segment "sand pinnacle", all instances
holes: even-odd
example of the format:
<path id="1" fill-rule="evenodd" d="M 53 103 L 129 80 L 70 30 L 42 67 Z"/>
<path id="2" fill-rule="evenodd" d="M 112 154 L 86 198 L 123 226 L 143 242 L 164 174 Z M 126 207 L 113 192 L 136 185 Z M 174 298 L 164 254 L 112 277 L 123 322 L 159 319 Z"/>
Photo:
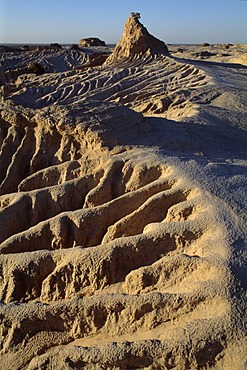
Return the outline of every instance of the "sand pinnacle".
<path id="1" fill-rule="evenodd" d="M 168 49 L 165 43 L 151 35 L 148 31 L 139 20 L 140 16 L 140 13 L 131 13 L 125 24 L 124 31 L 122 36 L 118 42 L 113 52 L 109 57 L 106 62 L 106 64 L 110 64 L 115 62 L 124 58 L 132 58 L 138 55 L 151 55 L 168 54 Z"/>

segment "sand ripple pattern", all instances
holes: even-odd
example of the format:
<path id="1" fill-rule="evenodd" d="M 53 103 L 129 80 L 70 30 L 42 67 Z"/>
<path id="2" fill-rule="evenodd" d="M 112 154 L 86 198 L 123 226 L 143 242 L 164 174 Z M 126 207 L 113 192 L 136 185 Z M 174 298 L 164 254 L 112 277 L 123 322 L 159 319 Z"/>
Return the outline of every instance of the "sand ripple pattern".
<path id="1" fill-rule="evenodd" d="M 41 108 L 51 105 L 65 105 L 72 104 L 87 100 L 105 101 L 116 102 L 147 115 L 158 115 L 162 114 L 168 118 L 177 119 L 194 114 L 196 110 L 195 102 L 198 94 L 198 89 L 204 90 L 211 82 L 211 78 L 201 70 L 191 65 L 178 62 L 171 58 L 163 56 L 151 57 L 137 57 L 133 60 L 128 59 L 115 64 L 112 66 L 105 66 L 94 68 L 88 68 L 84 71 L 69 71 L 58 75 L 46 74 L 42 76 L 28 78 L 22 81 L 6 95 L 7 98 L 26 107 Z"/>
<path id="2" fill-rule="evenodd" d="M 78 138 L 75 134 L 63 136 L 62 131 L 50 129 L 32 121 L 23 127 L 19 118 L 19 126 L 8 123 L 2 124 L 0 155 L 1 159 L 0 214 L 0 262 L 1 296 L 0 314 L 2 325 L 2 337 L 1 350 L 4 368 L 27 369 L 77 368 L 99 369 L 161 368 L 203 368 L 214 365 L 224 346 L 224 327 L 230 310 L 229 303 L 222 285 L 228 275 L 225 263 L 226 249 L 224 226 L 217 222 L 217 210 L 206 193 L 191 183 L 172 166 L 151 150 L 139 148 L 117 149 L 110 151 L 94 146 L 77 146 Z M 199 326 L 207 329 L 204 338 L 197 336 Z"/>
<path id="3" fill-rule="evenodd" d="M 28 65 L 36 62 L 42 64 L 42 65 L 47 73 L 64 72 L 70 70 L 79 65 L 86 63 L 88 59 L 87 55 L 83 52 L 78 50 L 47 50 L 49 49 L 40 51 L 38 50 L 18 52 L 1 52 L 0 57 L 0 77 L 4 78 L 5 82 L 15 81 L 13 80 L 22 74 L 28 73 Z"/>

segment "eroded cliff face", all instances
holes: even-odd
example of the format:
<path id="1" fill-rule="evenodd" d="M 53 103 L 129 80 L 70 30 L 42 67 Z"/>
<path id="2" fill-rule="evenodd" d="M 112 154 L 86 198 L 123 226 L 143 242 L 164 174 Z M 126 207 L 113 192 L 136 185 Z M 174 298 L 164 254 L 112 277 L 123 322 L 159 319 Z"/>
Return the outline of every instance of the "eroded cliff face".
<path id="1" fill-rule="evenodd" d="M 139 20 L 139 17 L 134 13 L 130 15 L 130 16 L 126 22 L 122 36 L 118 42 L 112 54 L 108 58 L 104 64 L 110 64 L 115 63 L 120 60 L 127 58 L 132 58 L 140 56 L 148 55 L 168 55 L 168 49 L 165 43 L 151 35 Z"/>
<path id="2" fill-rule="evenodd" d="M 158 155 L 157 150 L 134 145 L 148 129 L 140 114 L 111 103 L 86 103 L 82 106 L 74 106 L 72 110 L 65 107 L 48 107 L 41 110 L 24 109 L 10 104 L 3 106 L 1 124 L 0 248 L 1 286 L 0 292 L 1 342 L 2 369 L 65 368 L 120 368 L 156 366 L 188 367 L 200 368 L 213 365 L 225 346 L 224 329 L 230 322 L 230 303 L 227 297 L 227 282 L 229 274 L 226 261 L 228 250 L 224 224 L 218 221 L 217 208 L 209 195 L 194 185 L 182 174 Z"/>

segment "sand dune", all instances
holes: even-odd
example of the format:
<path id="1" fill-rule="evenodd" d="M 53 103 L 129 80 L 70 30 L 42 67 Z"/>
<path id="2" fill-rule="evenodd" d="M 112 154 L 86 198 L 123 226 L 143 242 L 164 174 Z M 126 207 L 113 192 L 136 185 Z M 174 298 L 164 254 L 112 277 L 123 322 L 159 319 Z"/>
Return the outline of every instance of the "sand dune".
<path id="1" fill-rule="evenodd" d="M 68 61 L 68 53 L 59 53 L 61 70 L 56 70 L 56 53 L 50 62 L 55 71 L 38 76 L 23 74 L 15 80 L 8 79 L 10 69 L 17 69 L 14 61 L 10 59 L 1 91 L 0 153 L 0 265 L 1 369 L 235 369 L 245 369 L 246 332 L 244 312 L 246 305 L 244 301 L 246 272 L 244 247 L 247 239 L 246 157 L 246 67 L 226 60 L 217 52 L 217 62 L 197 48 L 171 49 L 169 55 L 149 46 L 153 39 L 148 37 L 141 43 L 136 36 L 135 53 L 127 58 L 123 49 L 130 45 L 124 36 L 108 61 L 100 66 L 87 68 L 88 56 L 76 55 L 73 66 L 81 65 L 82 69 L 64 68 Z M 139 20 L 133 14 L 128 21 L 133 27 L 137 21 L 140 34 L 146 35 Z"/>

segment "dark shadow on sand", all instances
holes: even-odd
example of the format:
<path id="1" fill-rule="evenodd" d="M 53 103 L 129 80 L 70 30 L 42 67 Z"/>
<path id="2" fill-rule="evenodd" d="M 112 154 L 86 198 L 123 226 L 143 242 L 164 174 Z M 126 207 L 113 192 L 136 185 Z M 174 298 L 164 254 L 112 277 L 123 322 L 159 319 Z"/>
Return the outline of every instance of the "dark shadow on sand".
<path id="1" fill-rule="evenodd" d="M 247 66 L 243 65 L 239 63 L 235 63 L 219 62 L 209 61 L 205 59 L 192 59 L 180 58 L 173 56 L 172 57 L 175 61 L 183 63 L 192 64 L 196 66 L 200 66 L 219 67 L 229 68 L 238 69 L 242 69 L 246 70 L 247 68 Z"/>

